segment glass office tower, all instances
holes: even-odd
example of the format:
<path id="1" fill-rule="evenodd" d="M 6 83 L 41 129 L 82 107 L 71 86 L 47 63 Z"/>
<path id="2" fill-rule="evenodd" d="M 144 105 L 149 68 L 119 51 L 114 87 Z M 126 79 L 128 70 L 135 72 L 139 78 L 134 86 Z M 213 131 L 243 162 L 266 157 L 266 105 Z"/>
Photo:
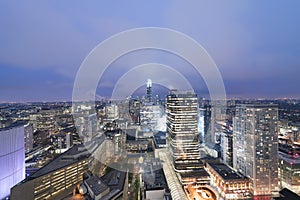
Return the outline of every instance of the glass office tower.
<path id="1" fill-rule="evenodd" d="M 180 172 L 190 171 L 199 165 L 200 155 L 200 145 L 198 129 L 198 104 L 197 95 L 192 92 L 180 92 L 176 90 L 172 90 L 166 99 L 167 129 L 168 143 L 168 147 L 172 158 L 173 164 L 175 171 Z"/>

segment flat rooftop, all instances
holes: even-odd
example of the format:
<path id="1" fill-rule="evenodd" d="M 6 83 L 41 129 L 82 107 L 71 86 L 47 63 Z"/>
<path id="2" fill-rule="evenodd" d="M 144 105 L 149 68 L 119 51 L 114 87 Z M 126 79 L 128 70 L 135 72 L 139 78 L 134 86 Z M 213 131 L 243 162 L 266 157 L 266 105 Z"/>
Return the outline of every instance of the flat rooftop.
<path id="1" fill-rule="evenodd" d="M 188 163 L 175 163 L 176 168 L 179 169 L 188 168 L 195 167 L 199 167 L 197 168 L 205 166 L 204 165 L 203 160 L 202 162 L 199 158 L 199 160 L 189 160 L 192 162 Z"/>
<path id="2" fill-rule="evenodd" d="M 246 177 L 239 174 L 229 167 L 227 165 L 223 164 L 213 164 L 209 163 L 210 166 L 225 180 L 242 180 L 247 179 Z"/>
<path id="3" fill-rule="evenodd" d="M 168 187 L 165 175 L 162 168 L 151 172 L 142 173 L 144 174 L 142 175 L 145 186 L 145 189 L 148 190 L 160 189 L 164 188 L 164 189 L 168 188 Z"/>
<path id="4" fill-rule="evenodd" d="M 292 165 L 296 165 L 299 166 L 300 164 L 300 157 L 294 158 L 290 155 L 279 151 L 278 154 L 278 158 L 281 160 L 285 160 L 283 161 L 287 162 Z"/>
<path id="5" fill-rule="evenodd" d="M 83 146 L 85 145 L 76 145 L 74 146 L 64 153 L 60 155 L 53 160 L 51 161 L 43 167 L 41 168 L 30 176 L 29 178 L 37 178 L 39 177 L 47 174 L 65 167 L 73 164 L 79 161 L 89 157 L 91 155 L 89 151 Z"/>
<path id="6" fill-rule="evenodd" d="M 154 137 L 154 141 L 155 147 L 157 147 L 161 145 L 166 145 L 166 139 L 163 139 Z"/>
<path id="7" fill-rule="evenodd" d="M 240 108 L 240 107 L 255 108 L 276 108 L 279 106 L 276 104 L 267 104 L 255 103 L 251 103 L 249 104 L 237 104 L 236 106 Z"/>
<path id="8" fill-rule="evenodd" d="M 300 200 L 300 196 L 297 195 L 297 194 L 290 190 L 286 188 L 282 189 L 281 191 L 279 191 L 280 195 L 281 196 L 273 199 L 277 200 Z"/>
<path id="9" fill-rule="evenodd" d="M 108 189 L 108 187 L 102 180 L 102 179 L 97 176 L 92 176 L 90 177 L 86 180 L 85 181 L 86 183 L 96 196 L 97 196 L 102 193 L 106 190 Z"/>
<path id="10" fill-rule="evenodd" d="M 122 191 L 125 183 L 126 176 L 126 172 L 115 170 L 113 170 L 111 171 L 105 175 L 100 178 L 107 184 L 107 185 L 110 189 L 111 190 L 116 189 Z"/>
<path id="11" fill-rule="evenodd" d="M 18 121 L 17 121 L 6 127 L 0 128 L 0 131 L 4 131 L 12 129 L 18 127 L 26 125 L 28 121 L 20 120 Z"/>
<path id="12" fill-rule="evenodd" d="M 200 169 L 199 169 L 192 172 L 186 172 L 180 173 L 180 176 L 183 178 L 196 178 L 209 177 L 209 175 L 204 168 Z"/>

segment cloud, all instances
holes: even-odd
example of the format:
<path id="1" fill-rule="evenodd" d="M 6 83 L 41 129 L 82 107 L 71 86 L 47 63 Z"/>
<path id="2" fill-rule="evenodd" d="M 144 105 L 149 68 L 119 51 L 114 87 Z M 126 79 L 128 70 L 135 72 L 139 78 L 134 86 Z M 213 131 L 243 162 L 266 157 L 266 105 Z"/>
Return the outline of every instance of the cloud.
<path id="1" fill-rule="evenodd" d="M 170 28 L 183 32 L 195 39 L 206 49 L 218 66 L 223 76 L 228 91 L 234 94 L 255 95 L 255 91 L 261 95 L 299 94 L 299 89 L 293 86 L 298 85 L 298 79 L 300 60 L 300 25 L 299 1 L 286 2 L 260 1 L 239 1 L 223 2 L 201 1 L 155 1 L 143 2 L 139 1 L 123 2 L 111 2 L 91 1 L 84 3 L 77 1 L 65 1 L 61 2 L 49 1 L 30 1 L 22 2 L 0 1 L 0 27 L 0 73 L 1 77 L 8 77 L 10 67 L 15 69 L 15 74 L 10 76 L 12 86 L 1 82 L 1 93 L 5 88 L 11 88 L 11 92 L 5 94 L 14 96 L 23 85 L 18 79 L 24 68 L 33 74 L 28 77 L 27 86 L 36 86 L 39 82 L 34 75 L 41 76 L 54 84 L 43 85 L 48 94 L 43 94 L 43 98 L 59 98 L 52 88 L 60 86 L 66 92 L 60 98 L 66 98 L 71 92 L 71 86 L 65 87 L 64 84 L 71 84 L 81 63 L 87 55 L 97 44 L 116 33 L 133 28 L 147 26 L 156 26 Z M 132 67 L 149 62 L 156 62 L 172 66 L 190 80 L 192 85 L 199 88 L 195 90 L 205 93 L 205 85 L 189 64 L 179 58 L 158 51 L 154 52 L 146 51 L 140 53 L 135 52 L 131 55 L 127 55 L 113 63 L 103 78 L 104 90 L 110 90 L 112 85 L 127 71 Z M 19 97 L 30 99 L 30 90 L 26 93 L 25 89 Z M 48 80 L 47 75 L 52 73 L 53 80 Z M 262 89 L 254 91 L 255 86 Z"/>
<path id="2" fill-rule="evenodd" d="M 101 41 L 114 34 L 131 26 L 127 22 L 107 16 L 101 16 L 101 11 L 96 17 L 90 16 L 86 13 L 81 12 L 77 13 L 69 11 L 67 7 L 59 8 L 55 5 L 45 2 L 20 2 L 17 4 L 10 3 L 5 3 L 1 10 L 4 17 L 0 17 L 0 24 L 3 28 L 1 32 L 0 43 L 1 43 L 0 52 L 0 59 L 2 63 L 28 68 L 49 68 L 70 77 L 74 77 L 77 70 L 87 54 Z"/>
<path id="3" fill-rule="evenodd" d="M 190 1 L 189 3 L 178 1 L 166 13 L 165 18 L 165 22 L 168 27 L 176 29 L 185 33 L 196 39 L 199 43 L 203 45 L 216 63 L 225 79 L 232 79 L 237 80 L 263 78 L 270 77 L 273 73 L 278 74 L 293 68 L 295 64 L 299 66 L 300 62 L 300 44 L 300 38 L 296 35 L 300 35 L 300 27 L 298 26 L 300 19 L 298 9 L 300 3 L 295 1 L 291 3 L 281 2 L 262 2 L 248 1 L 220 2 L 216 3 L 211 1 Z"/>

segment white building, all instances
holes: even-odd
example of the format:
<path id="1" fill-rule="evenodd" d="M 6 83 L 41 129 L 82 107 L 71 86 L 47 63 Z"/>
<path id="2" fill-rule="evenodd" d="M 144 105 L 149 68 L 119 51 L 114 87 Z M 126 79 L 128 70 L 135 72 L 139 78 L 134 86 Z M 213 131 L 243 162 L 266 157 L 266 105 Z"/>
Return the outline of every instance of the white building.
<path id="1" fill-rule="evenodd" d="M 0 129 L 0 187 L 0 200 L 10 195 L 10 189 L 25 178 L 25 157 L 24 134 L 24 124 L 21 124 Z"/>
<path id="2" fill-rule="evenodd" d="M 24 125 L 24 131 L 25 147 L 25 151 L 26 153 L 30 152 L 33 148 L 33 125 L 31 124 L 28 124 Z"/>
<path id="3" fill-rule="evenodd" d="M 156 105 L 143 105 L 140 110 L 140 123 L 142 127 L 142 129 L 149 129 L 149 131 L 157 130 L 159 121 L 162 117 L 164 112 L 162 106 Z"/>
<path id="4" fill-rule="evenodd" d="M 106 118 L 111 120 L 115 120 L 119 118 L 119 109 L 117 105 L 107 105 L 105 108 Z"/>

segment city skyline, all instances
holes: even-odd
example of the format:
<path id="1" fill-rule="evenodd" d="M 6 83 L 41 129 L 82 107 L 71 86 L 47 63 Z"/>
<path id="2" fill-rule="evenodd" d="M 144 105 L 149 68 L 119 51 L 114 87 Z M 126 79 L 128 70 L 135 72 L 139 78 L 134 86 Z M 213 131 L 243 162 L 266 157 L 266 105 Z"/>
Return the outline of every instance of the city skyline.
<path id="1" fill-rule="evenodd" d="M 2 167 L 12 169 L 2 171 L 2 181 L 7 182 L 5 177 L 13 182 L 1 191 L 1 197 L 9 199 L 94 199 L 113 199 L 117 196 L 124 199 L 253 199 L 275 200 L 280 199 L 299 199 L 300 143 L 299 100 L 227 100 L 226 114 L 219 109 L 213 110 L 213 106 L 220 106 L 208 100 L 198 99 L 196 93 L 177 90 L 171 90 L 165 101 L 152 96 L 151 80 L 147 80 L 148 85 L 143 98 L 130 98 L 123 101 L 113 101 L 109 100 L 97 101 L 95 108 L 88 102 L 79 102 L 72 106 L 72 102 L 48 102 L 1 104 L 0 131 L 3 138 L 3 158 L 9 162 L 2 162 Z M 25 163 L 26 167 L 22 172 L 23 178 L 15 180 L 9 171 L 18 171 Z M 18 139 L 14 141 L 15 133 L 18 133 Z M 21 149 L 20 154 L 13 149 Z M 13 138 L 7 143 L 8 136 Z M 22 159 L 15 157 L 23 154 Z"/>
<path id="2" fill-rule="evenodd" d="M 300 56 L 299 21 L 300 17 L 298 12 L 299 2 L 256 2 L 250 1 L 225 3 L 195 2 L 185 3 L 180 1 L 152 2 L 143 3 L 137 2 L 120 2 L 116 5 L 112 2 L 102 2 L 82 4 L 78 2 L 41 2 L 33 1 L 28 3 L 1 1 L 0 6 L 1 13 L 0 24 L 3 28 L 0 35 L 0 93 L 0 102 L 45 101 L 71 101 L 73 85 L 76 73 L 84 59 L 96 45 L 113 35 L 132 28 L 149 27 L 159 27 L 173 29 L 188 35 L 204 47 L 217 65 L 222 76 L 228 97 L 259 98 L 299 98 L 298 79 Z M 207 96 L 208 92 L 204 82 L 199 74 L 194 73 L 190 64 L 172 54 L 160 51 L 148 49 L 130 53 L 121 57 L 111 64 L 98 88 L 103 92 L 99 96 L 109 96 L 116 81 L 129 69 L 139 64 L 154 62 L 165 64 L 177 70 L 188 79 L 198 96 Z"/>

